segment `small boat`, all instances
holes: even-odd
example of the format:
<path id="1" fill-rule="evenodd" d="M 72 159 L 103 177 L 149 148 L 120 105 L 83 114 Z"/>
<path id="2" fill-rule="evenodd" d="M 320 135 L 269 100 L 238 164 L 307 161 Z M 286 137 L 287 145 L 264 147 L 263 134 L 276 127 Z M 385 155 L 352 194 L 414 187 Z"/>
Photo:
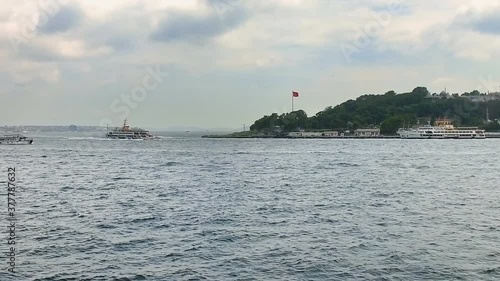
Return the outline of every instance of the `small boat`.
<path id="1" fill-rule="evenodd" d="M 125 119 L 122 128 L 116 128 L 115 130 L 107 132 L 106 137 L 112 139 L 140 139 L 145 140 L 156 139 L 160 139 L 156 136 L 155 136 L 148 131 L 141 129 L 137 128 L 135 129 L 131 129 L 127 123 L 127 119 Z"/>
<path id="2" fill-rule="evenodd" d="M 3 145 L 28 145 L 33 143 L 33 139 L 29 138 L 26 137 L 20 134 L 15 134 L 13 135 L 8 135 L 0 136 L 0 144 Z"/>

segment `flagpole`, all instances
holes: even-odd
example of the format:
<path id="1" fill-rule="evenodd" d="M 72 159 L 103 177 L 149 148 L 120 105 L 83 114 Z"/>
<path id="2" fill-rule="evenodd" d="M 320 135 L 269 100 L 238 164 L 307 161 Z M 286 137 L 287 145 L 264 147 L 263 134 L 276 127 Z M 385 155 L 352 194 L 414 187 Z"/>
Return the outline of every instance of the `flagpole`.
<path id="1" fill-rule="evenodd" d="M 295 111 L 294 110 L 294 96 L 292 91 L 292 97 L 291 95 L 292 103 L 292 111 L 291 112 Z"/>

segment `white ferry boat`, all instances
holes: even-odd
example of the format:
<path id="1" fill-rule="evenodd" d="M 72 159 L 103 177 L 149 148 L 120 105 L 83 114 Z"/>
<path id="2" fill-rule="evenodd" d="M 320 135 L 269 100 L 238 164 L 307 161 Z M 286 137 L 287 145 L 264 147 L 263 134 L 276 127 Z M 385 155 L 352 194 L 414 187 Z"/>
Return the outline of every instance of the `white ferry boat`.
<path id="1" fill-rule="evenodd" d="M 141 129 L 132 129 L 128 126 L 127 121 L 125 118 L 122 128 L 117 128 L 113 131 L 107 132 L 106 137 L 112 139 L 141 139 L 145 140 L 154 139 L 159 139 L 148 131 Z"/>
<path id="2" fill-rule="evenodd" d="M 449 120 L 437 120 L 435 126 L 428 125 L 416 128 L 401 128 L 396 132 L 401 138 L 412 139 L 485 139 L 486 137 L 485 130 L 479 129 L 476 127 L 457 127 L 455 128 Z"/>
<path id="3" fill-rule="evenodd" d="M 0 136 L 0 145 L 25 145 L 32 144 L 34 139 L 28 138 L 20 134 L 14 134 L 12 135 L 8 135 Z"/>

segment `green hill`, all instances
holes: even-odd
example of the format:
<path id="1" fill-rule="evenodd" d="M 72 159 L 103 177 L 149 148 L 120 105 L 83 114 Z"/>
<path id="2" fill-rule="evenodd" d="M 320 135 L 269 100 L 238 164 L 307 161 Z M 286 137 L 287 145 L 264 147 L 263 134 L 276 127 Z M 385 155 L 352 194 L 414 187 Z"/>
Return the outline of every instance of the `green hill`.
<path id="1" fill-rule="evenodd" d="M 312 130 L 337 130 L 341 131 L 361 128 L 376 127 L 380 128 L 382 134 L 394 134 L 398 128 L 404 125 L 421 124 L 427 124 L 427 120 L 432 122 L 438 118 L 446 118 L 454 120 L 454 126 L 480 126 L 491 131 L 500 129 L 497 122 L 485 125 L 486 108 L 488 108 L 490 120 L 500 118 L 500 100 L 480 101 L 471 101 L 471 98 L 491 98 L 476 91 L 468 93 L 449 95 L 445 93 L 437 94 L 432 94 L 424 87 L 417 87 L 412 92 L 399 94 L 390 91 L 382 95 L 363 95 L 354 100 L 349 100 L 334 107 L 329 107 L 309 118 L 304 111 L 300 110 L 280 115 L 275 113 L 265 116 L 254 122 L 250 129 L 254 131 L 271 131 L 279 128 L 285 131 L 291 131 L 299 129 Z"/>

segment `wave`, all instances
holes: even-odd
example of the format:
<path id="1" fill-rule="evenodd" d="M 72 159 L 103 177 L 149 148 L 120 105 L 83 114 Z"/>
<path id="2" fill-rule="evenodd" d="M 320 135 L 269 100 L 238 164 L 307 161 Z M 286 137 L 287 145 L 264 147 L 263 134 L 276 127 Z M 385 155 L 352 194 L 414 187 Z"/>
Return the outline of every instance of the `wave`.
<path id="1" fill-rule="evenodd" d="M 168 162 L 160 164 L 159 167 L 167 167 L 179 165 L 182 163 L 176 162 L 170 161 L 172 162 Z"/>
<path id="2" fill-rule="evenodd" d="M 353 163 L 341 162 L 337 163 L 336 163 L 333 165 L 344 167 L 360 167 L 361 165 Z"/>

